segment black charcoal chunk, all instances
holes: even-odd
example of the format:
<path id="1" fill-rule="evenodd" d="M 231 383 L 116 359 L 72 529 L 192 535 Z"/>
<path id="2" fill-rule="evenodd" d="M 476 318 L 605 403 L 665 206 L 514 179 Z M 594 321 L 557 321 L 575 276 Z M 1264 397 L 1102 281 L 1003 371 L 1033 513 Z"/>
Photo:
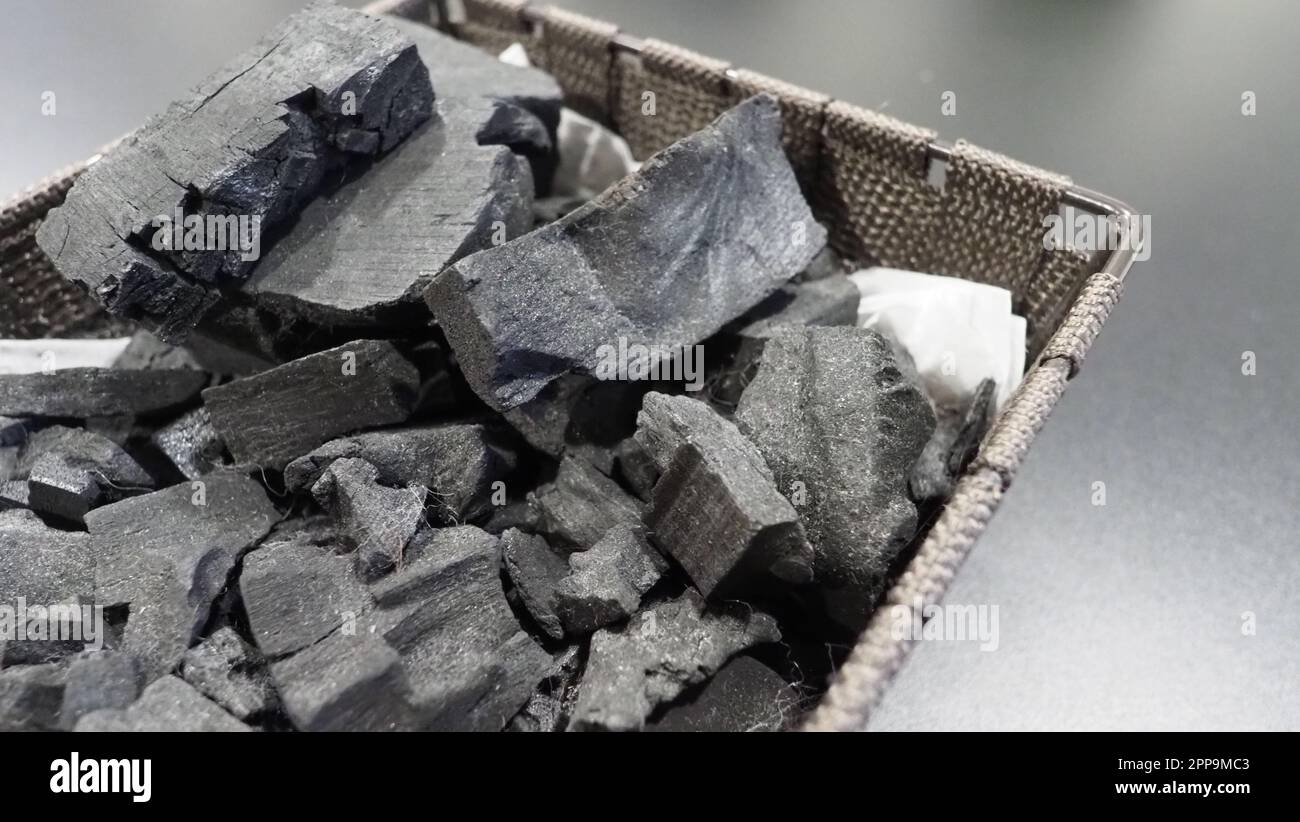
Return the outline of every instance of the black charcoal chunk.
<path id="1" fill-rule="evenodd" d="M 95 594 L 94 556 L 90 538 L 83 532 L 65 531 L 48 526 L 30 510 L 0 511 L 0 578 L 0 602 L 14 607 L 21 596 L 28 604 L 45 606 L 91 598 Z"/>
<path id="2" fill-rule="evenodd" d="M 516 458 L 508 437 L 498 426 L 482 423 L 450 423 L 438 425 L 388 429 L 361 433 L 329 442 L 289 464 L 285 470 L 285 485 L 290 490 L 310 488 L 334 461 L 341 458 L 363 459 L 378 469 L 377 481 L 388 486 L 422 485 L 428 489 L 428 502 L 433 506 L 436 515 L 449 522 L 459 522 L 478 517 L 489 508 L 494 483 L 501 480 L 515 468 Z"/>
<path id="3" fill-rule="evenodd" d="M 765 342 L 776 329 L 785 326 L 852 326 L 856 324 L 860 294 L 856 286 L 844 274 L 835 274 L 819 280 L 784 286 L 719 335 L 718 345 L 725 350 L 721 367 L 722 373 L 711 388 L 710 398 L 726 407 L 734 408 L 760 361 Z"/>
<path id="4" fill-rule="evenodd" d="M 702 691 L 683 704 L 675 705 L 646 729 L 663 732 L 720 732 L 729 733 L 781 731 L 792 727 L 799 712 L 798 692 L 776 672 L 752 657 L 742 656 L 730 662 L 705 685 Z"/>
<path id="5" fill-rule="evenodd" d="M 417 483 L 401 488 L 390 488 L 377 483 L 378 470 L 368 462 L 353 458 L 344 458 L 332 462 L 312 488 L 312 495 L 321 506 L 331 511 L 342 533 L 355 548 L 358 574 L 365 580 L 374 580 L 401 564 L 405 548 L 425 520 L 425 488 Z"/>
<path id="6" fill-rule="evenodd" d="M 912 469 L 910 477 L 910 488 L 913 498 L 919 502 L 945 499 L 951 494 L 957 479 L 975 454 L 990 422 L 996 390 L 995 382 L 986 379 L 981 382 L 967 404 L 959 408 L 939 408 L 936 413 L 937 423 L 935 430 Z"/>
<path id="7" fill-rule="evenodd" d="M 22 444 L 27 438 L 30 426 L 25 420 L 11 417 L 0 416 L 0 449 L 8 448 Z"/>
<path id="8" fill-rule="evenodd" d="M 571 645 L 555 654 L 550 672 L 517 715 L 511 719 L 505 730 L 511 732 L 539 732 L 546 733 L 564 731 L 576 700 L 585 654 L 583 645 Z"/>
<path id="9" fill-rule="evenodd" d="M 251 276 L 244 290 L 264 310 L 279 318 L 274 326 L 286 326 L 295 317 L 312 323 L 361 328 L 378 325 L 417 328 L 428 323 L 428 310 L 420 297 L 437 272 L 465 256 L 531 231 L 533 182 L 528 164 L 503 146 L 480 145 L 474 138 L 483 107 L 440 99 L 438 117 L 420 127 L 407 141 L 377 161 L 365 174 L 318 198 L 305 208 L 291 231 L 277 242 Z"/>
<path id="10" fill-rule="evenodd" d="M 0 732 L 35 731 L 59 730 L 59 715 L 64 694 L 67 671 L 61 664 L 46 664 L 8 668 L 0 672 Z"/>
<path id="11" fill-rule="evenodd" d="M 136 461 L 114 442 L 90 431 L 52 425 L 32 435 L 24 447 L 17 468 L 28 482 L 30 507 L 35 511 L 73 522 L 81 523 L 86 513 L 96 507 L 154 489 L 154 480 Z"/>
<path id="12" fill-rule="evenodd" d="M 551 657 L 522 630 L 507 601 L 500 578 L 500 551 L 496 538 L 470 525 L 436 530 L 419 555 L 405 567 L 371 587 L 379 608 L 372 617 L 374 629 L 397 650 L 413 692 L 413 703 L 420 713 L 420 727 L 436 730 L 499 730 L 518 712 L 550 669 Z"/>
<path id="13" fill-rule="evenodd" d="M 553 549 L 543 537 L 527 534 L 511 528 L 501 535 L 501 548 L 504 566 L 524 607 L 543 631 L 556 640 L 564 635 L 564 629 L 556 609 L 556 589 L 560 582 L 570 572 L 566 553 Z"/>
<path id="14" fill-rule="evenodd" d="M 642 596 L 654 586 L 668 569 L 667 562 L 647 541 L 641 529 L 617 524 L 608 530 L 603 538 L 588 550 L 573 553 L 568 556 L 569 574 L 558 582 L 554 593 L 555 609 L 566 632 L 572 635 L 579 635 L 627 618 L 639 607 Z"/>
<path id="15" fill-rule="evenodd" d="M 660 473 L 658 466 L 646 451 L 633 437 L 629 437 L 618 444 L 614 449 L 615 475 L 641 499 L 647 502 L 651 500 L 654 486 L 658 480 Z"/>
<path id="16" fill-rule="evenodd" d="M 605 381 L 583 376 L 571 375 L 556 379 L 532 400 L 502 415 L 533 447 L 558 459 L 566 455 L 584 459 L 609 476 L 614 470 L 614 446 L 633 433 L 642 396 L 653 386 L 647 382 Z"/>
<path id="17" fill-rule="evenodd" d="M 103 606 L 128 605 L 129 616 L 124 635 L 124 649 L 138 656 L 149 680 L 172 670 L 207 621 L 213 602 L 226 586 L 230 574 L 245 551 L 268 532 L 279 516 L 262 487 L 251 478 L 234 472 L 216 472 L 197 480 L 95 509 L 85 517 L 94 553 L 96 599 Z"/>
<path id="18" fill-rule="evenodd" d="M 23 417 L 84 419 L 115 416 L 138 416 L 175 409 L 195 400 L 208 381 L 206 373 L 194 370 L 129 370 L 90 368 L 73 368 L 44 373 L 0 375 L 0 414 Z"/>
<path id="19" fill-rule="evenodd" d="M 181 677 L 241 721 L 272 711 L 276 704 L 275 691 L 264 662 L 259 653 L 245 642 L 232 628 L 224 626 L 184 654 L 181 666 Z"/>
<path id="20" fill-rule="evenodd" d="M 890 564 L 916 533 L 917 511 L 908 496 L 908 474 L 934 430 L 934 414 L 920 389 L 902 377 L 889 342 L 872 330 L 852 328 L 784 328 L 769 338 L 758 372 L 743 395 L 736 414 L 739 425 L 763 453 L 781 488 L 797 489 L 804 502 L 799 511 L 815 551 L 815 578 L 828 615 L 845 628 L 860 630 L 883 589 Z"/>
<path id="21" fill-rule="evenodd" d="M 156 430 L 149 439 L 152 443 L 175 467 L 186 479 L 193 480 L 222 466 L 223 462 L 224 443 L 212 426 L 208 410 L 201 407 L 187 413 Z"/>
<path id="22" fill-rule="evenodd" d="M 83 716 L 75 725 L 76 732 L 241 732 L 252 730 L 193 687 L 176 676 L 162 676 L 146 688 L 138 700 L 125 709 L 108 709 L 94 711 Z"/>
<path id="23" fill-rule="evenodd" d="M 127 708 L 140 696 L 143 685 L 141 672 L 135 659 L 131 654 L 118 651 L 104 650 L 84 654 L 72 659 L 68 666 L 66 687 L 63 696 L 60 715 L 60 727 L 65 730 L 72 730 L 80 718 L 94 711 Z"/>
<path id="24" fill-rule="evenodd" d="M 11 480 L 0 483 L 0 511 L 13 510 L 23 510 L 29 508 L 29 487 L 26 480 Z"/>
<path id="25" fill-rule="evenodd" d="M 284 709 L 299 731 L 385 731 L 414 729 L 416 722 L 410 703 L 410 690 L 398 653 L 380 637 L 365 633 L 355 635 L 337 632 L 285 660 L 272 664 L 271 669 Z"/>
<path id="26" fill-rule="evenodd" d="M 759 450 L 731 423 L 703 402 L 687 397 L 648 393 L 640 415 L 636 440 L 663 472 L 653 490 L 652 502 L 646 521 L 656 543 L 675 558 L 704 596 L 729 596 L 742 589 L 767 587 L 775 581 L 798 584 L 811 581 L 813 555 L 796 510 L 781 492 Z"/>
<path id="27" fill-rule="evenodd" d="M 355 577 L 353 557 L 342 555 L 338 539 L 326 533 L 316 536 L 305 530 L 278 537 L 274 535 L 244 557 L 239 585 L 252 636 L 263 655 L 269 658 L 279 658 L 314 644 L 342 627 L 355 626 L 371 606 L 370 596 L 364 585 Z"/>
<path id="28" fill-rule="evenodd" d="M 174 346 L 164 342 L 148 331 L 138 330 L 132 337 L 126 348 L 113 363 L 113 367 L 119 369 L 190 369 L 203 370 L 192 353 L 184 348 Z"/>
<path id="29" fill-rule="evenodd" d="M 526 500 L 517 500 L 495 509 L 491 517 L 482 526 L 486 532 L 499 536 L 509 529 L 515 528 L 528 533 L 533 533 L 541 529 L 541 515 L 534 505 Z"/>
<path id="30" fill-rule="evenodd" d="M 413 44 L 388 23 L 329 3 L 315 3 L 282 23 L 261 41 L 199 85 L 190 97 L 176 102 L 92 166 L 77 181 L 63 206 L 52 211 L 38 231 L 37 241 L 63 275 L 84 286 L 113 313 L 140 320 L 166 342 L 179 342 L 220 296 L 219 288 L 242 280 L 261 251 L 260 238 L 293 216 L 319 189 L 325 179 L 399 143 L 432 113 L 433 88 Z M 178 247 L 159 215 L 173 222 L 178 211 L 184 216 L 177 229 L 189 229 L 183 218 L 192 218 L 221 233 Z"/>
<path id="31" fill-rule="evenodd" d="M 298 359 L 264 372 L 203 391 L 203 399 L 213 425 L 237 462 L 281 470 L 291 461 L 334 437 L 359 429 L 404 422 L 413 407 L 419 383 L 418 371 L 389 342 L 365 340 L 353 342 Z"/>
<path id="32" fill-rule="evenodd" d="M 484 401 L 500 411 L 517 407 L 536 397 L 551 381 L 570 373 L 598 376 L 608 346 L 618 346 L 620 339 L 643 345 L 684 346 L 698 343 L 762 300 L 801 270 L 824 245 L 826 233 L 814 221 L 781 148 L 781 119 L 776 99 L 762 94 L 737 106 L 710 126 L 660 152 L 635 173 L 565 218 L 508 243 L 468 256 L 437 276 L 424 294 L 472 386 Z"/>
<path id="33" fill-rule="evenodd" d="M 589 655 L 570 726 L 571 730 L 633 731 L 643 729 L 648 716 L 658 706 L 677 698 L 686 688 L 706 681 L 733 656 L 758 644 L 779 641 L 780 633 L 773 618 L 738 604 L 724 609 L 706 610 L 702 597 L 688 589 L 682 596 L 641 610 L 624 627 L 600 629 L 592 638 Z"/>
<path id="34" fill-rule="evenodd" d="M 567 457 L 562 460 L 555 479 L 530 494 L 529 499 L 540 515 L 540 530 L 562 544 L 586 548 L 600 540 L 608 529 L 618 524 L 640 525 L 643 513 L 643 505 L 588 462 L 579 458 Z"/>

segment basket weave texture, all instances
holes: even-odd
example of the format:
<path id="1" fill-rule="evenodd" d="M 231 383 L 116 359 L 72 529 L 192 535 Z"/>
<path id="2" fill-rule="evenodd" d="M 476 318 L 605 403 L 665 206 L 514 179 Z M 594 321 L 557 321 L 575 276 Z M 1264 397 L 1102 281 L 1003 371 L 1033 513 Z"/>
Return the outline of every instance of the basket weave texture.
<path id="1" fill-rule="evenodd" d="M 805 724 L 806 730 L 860 730 L 912 647 L 891 635 L 890 606 L 937 603 L 986 527 L 1044 421 L 1077 371 L 1121 293 L 1121 280 L 1096 270 L 1097 262 L 1075 251 L 1042 248 L 1043 219 L 1059 210 L 1068 179 L 958 140 L 942 186 L 931 183 L 928 145 L 936 135 L 919 127 L 656 40 L 644 40 L 638 55 L 616 47 L 617 27 L 551 6 L 532 8 L 523 0 L 461 0 L 464 12 L 453 20 L 442 3 L 385 0 L 366 9 L 432 21 L 434 5 L 443 29 L 494 53 L 521 42 L 534 63 L 554 74 L 566 94 L 566 104 L 622 133 L 639 160 L 710 123 L 738 101 L 762 90 L 782 101 L 787 154 L 836 251 L 861 265 L 875 264 L 949 275 L 1009 288 L 1017 311 L 1030 322 L 1029 355 L 1037 359 L 989 431 L 976 458 L 916 553 L 877 609 L 823 701 Z M 116 326 L 89 297 L 56 273 L 35 243 L 35 230 L 49 210 L 60 203 L 85 164 L 67 168 L 21 193 L 0 210 L 0 337 L 92 336 L 116 332 Z"/>

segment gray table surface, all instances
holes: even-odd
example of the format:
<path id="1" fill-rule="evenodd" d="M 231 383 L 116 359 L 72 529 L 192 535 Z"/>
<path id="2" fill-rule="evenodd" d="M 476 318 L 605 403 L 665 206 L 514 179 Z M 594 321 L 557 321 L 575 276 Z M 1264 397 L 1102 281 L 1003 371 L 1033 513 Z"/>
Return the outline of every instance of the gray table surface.
<path id="1" fill-rule="evenodd" d="M 1035 0 L 852 2 L 848 0 L 559 0 L 567 7 L 909 120 L 1072 176 L 1081 184 L 1121 197 L 1152 217 L 1152 258 L 1134 268 L 1125 298 L 1044 431 L 994 522 L 964 567 L 946 601 L 999 607 L 999 649 L 984 653 L 973 643 L 921 643 L 873 719 L 872 729 L 1300 729 L 1300 516 L 1296 434 L 1300 401 L 1300 242 L 1296 154 L 1300 152 L 1299 5 L 1286 2 L 1075 2 Z M 300 1 L 233 2 L 5 0 L 0 43 L 0 193 L 14 191 L 124 133 L 248 44 Z M 956 116 L 940 113 L 944 91 L 956 92 Z M 1242 94 L 1255 93 L 1256 116 L 1242 115 Z M 1245 351 L 1255 352 L 1257 374 L 1241 373 Z M 1093 505 L 1094 482 L 1106 484 L 1106 506 Z M 55 116 L 40 111 L 46 91 L 55 92 Z"/>

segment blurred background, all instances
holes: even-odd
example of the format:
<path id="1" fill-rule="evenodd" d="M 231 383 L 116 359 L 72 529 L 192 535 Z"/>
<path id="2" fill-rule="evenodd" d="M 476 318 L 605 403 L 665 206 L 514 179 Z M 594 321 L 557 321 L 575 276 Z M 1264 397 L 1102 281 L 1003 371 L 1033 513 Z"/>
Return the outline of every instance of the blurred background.
<path id="1" fill-rule="evenodd" d="M 872 729 L 1300 729 L 1300 313 L 1300 181 L 1292 161 L 1300 150 L 1299 5 L 1291 2 L 980 0 L 865 2 L 861 0 L 560 0 L 568 8 L 830 94 L 1072 176 L 1080 184 L 1120 197 L 1151 218 L 1151 259 L 1134 267 L 1122 302 L 1037 443 L 999 513 L 945 600 L 952 604 L 998 606 L 999 647 L 984 653 L 976 643 L 921 643 L 872 721 Z M 0 198 L 118 138 L 230 58 L 303 2 L 270 0 L 201 3 L 175 0 L 3 0 L 0 43 Z M 55 93 L 56 115 L 42 114 L 45 91 Z M 940 112 L 947 91 L 956 95 L 953 117 Z M 1105 482 L 1105 506 L 1093 505 L 1095 482 Z M 1241 371 L 1245 351 L 1255 354 L 1256 374 Z M 1255 113 L 1242 111 L 1247 91 Z"/>

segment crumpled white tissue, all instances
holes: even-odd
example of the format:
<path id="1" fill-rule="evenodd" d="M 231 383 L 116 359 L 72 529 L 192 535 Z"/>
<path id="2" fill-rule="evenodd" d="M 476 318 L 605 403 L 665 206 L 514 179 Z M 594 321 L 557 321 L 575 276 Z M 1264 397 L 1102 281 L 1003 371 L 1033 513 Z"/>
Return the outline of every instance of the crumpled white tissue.
<path id="1" fill-rule="evenodd" d="M 979 383 L 988 377 L 997 383 L 996 405 L 999 410 L 1022 380 L 1026 356 L 1026 319 L 1012 313 L 1012 294 L 1006 289 L 955 278 L 895 269 L 876 267 L 850 275 L 861 295 L 858 312 L 858 325 L 878 330 L 895 338 L 914 359 L 926 390 L 935 404 L 956 405 L 970 399 Z"/>
<path id="2" fill-rule="evenodd" d="M 564 106 L 561 111 L 557 135 L 560 162 L 555 174 L 552 194 L 558 196 L 571 196 L 589 199 L 640 167 L 623 138 L 591 119 Z M 531 63 L 523 46 L 515 42 L 498 56 L 502 62 L 520 67 L 529 67 Z"/>
<path id="3" fill-rule="evenodd" d="M 37 373 L 79 367 L 110 367 L 123 352 L 130 342 L 130 338 L 110 339 L 70 339 L 0 340 L 0 374 L 14 374 Z"/>

